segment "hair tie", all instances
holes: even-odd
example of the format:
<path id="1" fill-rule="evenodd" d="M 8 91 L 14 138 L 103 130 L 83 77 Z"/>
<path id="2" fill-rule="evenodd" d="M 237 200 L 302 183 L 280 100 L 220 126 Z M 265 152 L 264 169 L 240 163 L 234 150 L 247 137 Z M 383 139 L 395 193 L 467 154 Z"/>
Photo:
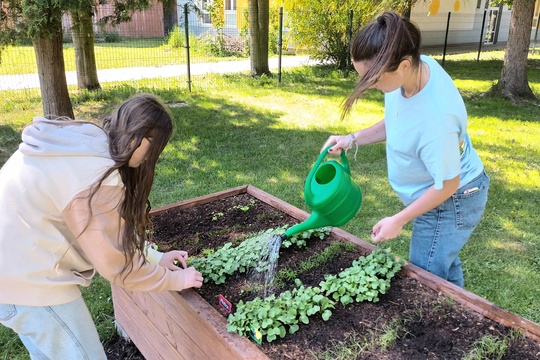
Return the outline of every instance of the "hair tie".
<path id="1" fill-rule="evenodd" d="M 385 23 L 384 18 L 383 20 L 382 16 L 379 16 L 377 19 L 377 23 L 381 26 L 383 26 Z"/>

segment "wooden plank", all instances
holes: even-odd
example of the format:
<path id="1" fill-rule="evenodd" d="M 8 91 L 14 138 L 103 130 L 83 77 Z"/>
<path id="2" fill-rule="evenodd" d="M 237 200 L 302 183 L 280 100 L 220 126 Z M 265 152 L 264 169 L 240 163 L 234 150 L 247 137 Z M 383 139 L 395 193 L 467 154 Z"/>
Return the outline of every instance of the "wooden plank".
<path id="1" fill-rule="evenodd" d="M 247 193 L 258 199 L 279 210 L 286 213 L 291 216 L 301 221 L 305 221 L 310 215 L 309 213 L 298 208 L 259 189 L 251 185 L 247 185 Z"/>
<path id="2" fill-rule="evenodd" d="M 157 215 L 171 209 L 182 209 L 189 208 L 204 204 L 210 202 L 222 199 L 228 197 L 241 194 L 247 192 L 247 185 L 243 185 L 238 187 L 225 190 L 206 195 L 183 201 L 164 206 L 151 210 L 150 213 L 152 215 Z"/>
<path id="3" fill-rule="evenodd" d="M 179 346 L 174 339 L 172 344 L 167 331 L 165 334 L 156 326 L 161 319 L 152 318 L 156 309 L 149 304 L 133 295 L 136 293 L 114 286 L 113 284 L 113 299 L 115 310 L 115 316 L 142 354 L 148 359 L 178 359 L 185 360 L 194 359 L 196 352 L 197 345 L 191 343 L 191 339 L 186 345 L 185 336 L 177 336 L 180 340 Z M 125 318 L 122 318 L 122 314 L 125 314 Z M 171 328 L 176 328 L 173 324 Z"/>
<path id="4" fill-rule="evenodd" d="M 114 313 L 115 319 L 129 336 L 130 340 L 134 343 L 142 354 L 148 359 L 163 359 L 153 345 L 154 344 L 149 343 L 145 336 L 146 331 L 147 327 L 141 326 L 137 319 L 132 316 L 134 315 L 128 315 L 124 310 L 123 306 L 114 306 Z M 145 331 L 141 331 L 142 328 Z"/>
<path id="5" fill-rule="evenodd" d="M 146 335 L 151 343 L 156 342 L 159 346 L 161 356 L 167 359 L 221 359 L 226 360 L 239 358 L 220 338 L 212 335 L 212 330 L 193 309 L 188 306 L 177 296 L 178 292 L 165 292 L 153 293 L 131 292 L 123 289 L 133 307 L 141 310 L 147 318 L 145 323 L 141 325 L 153 330 Z"/>
<path id="6" fill-rule="evenodd" d="M 192 308 L 217 332 L 218 336 L 222 338 L 229 346 L 234 347 L 235 351 L 241 359 L 260 360 L 267 360 L 269 359 L 252 341 L 245 337 L 242 337 L 232 333 L 230 333 L 226 330 L 227 320 L 195 291 L 182 291 L 181 296 L 190 306 Z"/>
<path id="7" fill-rule="evenodd" d="M 185 289 L 181 293 L 175 292 L 167 292 L 165 297 L 162 293 L 147 293 L 151 297 L 157 302 L 158 306 L 164 309 L 169 309 L 168 314 L 177 324 L 184 324 L 186 331 L 186 335 L 201 346 L 206 345 L 199 355 L 192 359 L 198 359 L 202 358 L 226 360 L 233 359 L 248 359 L 259 360 L 268 359 L 256 346 L 256 345 L 246 338 L 227 332 L 226 328 L 227 320 L 192 289 Z"/>

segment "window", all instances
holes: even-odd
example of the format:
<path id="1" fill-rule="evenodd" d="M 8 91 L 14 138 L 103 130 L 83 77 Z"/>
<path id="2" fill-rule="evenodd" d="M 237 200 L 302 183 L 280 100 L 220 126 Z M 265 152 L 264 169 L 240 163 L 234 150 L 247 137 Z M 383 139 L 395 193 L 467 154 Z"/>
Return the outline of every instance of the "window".
<path id="1" fill-rule="evenodd" d="M 211 3 L 211 0 L 196 0 L 196 4 L 199 9 L 201 10 L 201 14 L 199 16 L 200 22 L 203 24 L 211 24 L 211 19 L 208 11 L 208 7 Z"/>
<path id="2" fill-rule="evenodd" d="M 236 0 L 225 0 L 224 7 L 225 5 L 225 10 L 236 10 Z"/>

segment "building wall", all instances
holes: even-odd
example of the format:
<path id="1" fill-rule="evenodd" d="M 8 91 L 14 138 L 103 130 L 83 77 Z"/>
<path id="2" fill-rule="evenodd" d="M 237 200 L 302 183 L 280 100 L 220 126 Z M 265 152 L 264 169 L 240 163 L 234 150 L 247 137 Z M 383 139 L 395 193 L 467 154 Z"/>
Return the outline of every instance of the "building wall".
<path id="1" fill-rule="evenodd" d="M 156 2 L 147 10 L 139 11 L 135 12 L 130 22 L 121 24 L 114 27 L 107 25 L 104 29 L 109 32 L 115 32 L 124 37 L 132 37 L 136 38 L 141 37 L 145 38 L 154 37 L 164 37 L 164 22 L 163 7 L 162 3 Z M 113 13 L 113 6 L 105 4 L 106 5 L 99 5 L 94 19 L 98 20 Z M 97 24 L 97 21 L 95 21 L 94 30 L 95 33 L 99 33 L 101 29 Z"/>
<path id="2" fill-rule="evenodd" d="M 506 42 L 508 39 L 511 11 L 507 6 L 486 8 L 486 3 L 490 0 L 440 0 L 440 5 L 436 12 L 430 13 L 431 0 L 418 1 L 411 11 L 411 20 L 417 24 L 422 32 L 423 44 L 427 46 L 444 44 L 446 35 L 448 44 L 463 44 L 485 42 L 488 26 L 490 10 L 498 10 L 499 21 L 495 42 Z M 237 10 L 226 10 L 226 25 L 223 30 L 225 34 L 235 36 L 239 33 L 243 20 L 243 9 L 247 6 L 248 0 L 236 0 Z M 194 12 L 190 12 L 189 17 L 190 31 L 196 35 L 207 33 L 213 34 L 216 32 L 212 28 L 209 20 L 203 21 Z M 536 0 L 535 15 L 531 28 L 531 40 L 534 39 L 540 11 L 540 0 Z M 178 12 L 179 26 L 183 26 L 183 4 L 188 0 L 178 0 L 179 7 Z M 486 17 L 484 20 L 484 12 L 486 12 Z"/>
<path id="3" fill-rule="evenodd" d="M 108 15 L 113 14 L 114 7 L 110 4 L 99 5 L 93 19 L 94 23 L 94 34 L 102 34 L 104 31 L 112 33 L 116 33 L 123 37 L 141 38 L 160 37 L 164 37 L 164 20 L 163 7 L 162 3 L 156 2 L 147 10 L 135 12 L 130 22 L 121 24 L 116 26 L 107 25 L 103 27 L 99 24 L 99 20 Z M 71 20 L 68 14 L 65 14 L 62 21 L 64 31 L 69 34 L 71 26 Z"/>
<path id="4" fill-rule="evenodd" d="M 484 18 L 485 2 L 490 0 L 482 0 L 479 8 L 477 8 L 477 1 L 470 0 L 464 1 L 460 1 L 459 9 L 456 11 L 454 7 L 455 2 L 446 0 L 441 2 L 438 12 L 434 14 L 430 14 L 429 9 L 429 2 L 420 1 L 413 8 L 411 12 L 411 20 L 415 22 L 419 27 L 422 33 L 423 45 L 439 45 L 444 44 L 445 40 L 447 25 L 448 27 L 448 35 L 447 44 L 479 43 L 481 39 L 481 32 L 484 39 L 487 29 L 489 10 L 499 10 L 499 8 L 489 8 L 486 14 L 485 25 L 482 31 L 482 23 Z M 507 41 L 508 37 L 510 19 L 511 13 L 507 6 L 503 6 L 501 11 L 499 11 L 500 23 L 497 35 L 497 41 Z M 450 12 L 450 21 L 448 18 Z"/>

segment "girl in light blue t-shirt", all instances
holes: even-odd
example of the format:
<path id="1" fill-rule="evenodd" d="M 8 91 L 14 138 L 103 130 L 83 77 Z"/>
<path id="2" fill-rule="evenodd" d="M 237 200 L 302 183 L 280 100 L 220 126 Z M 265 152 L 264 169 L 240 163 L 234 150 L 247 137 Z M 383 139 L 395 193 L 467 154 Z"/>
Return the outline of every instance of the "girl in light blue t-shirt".
<path id="1" fill-rule="evenodd" d="M 385 112 L 384 119 L 370 127 L 348 135 L 330 136 L 323 148 L 334 145 L 328 152 L 337 154 L 352 147 L 386 141 L 386 148 L 389 182 L 406 207 L 402 211 L 381 220 L 373 227 L 371 237 L 373 242 L 379 243 L 396 238 L 408 222 L 414 222 L 409 254 L 410 262 L 463 288 L 463 272 L 458 254 L 480 221 L 486 205 L 489 185 L 489 179 L 467 132 L 467 114 L 463 100 L 452 80 L 440 65 L 431 58 L 420 54 L 421 37 L 419 29 L 407 19 L 401 18 L 398 14 L 387 12 L 361 29 L 352 43 L 351 53 L 354 66 L 360 77 L 359 83 L 344 103 L 344 117 L 366 90 L 373 88 L 385 92 Z"/>

